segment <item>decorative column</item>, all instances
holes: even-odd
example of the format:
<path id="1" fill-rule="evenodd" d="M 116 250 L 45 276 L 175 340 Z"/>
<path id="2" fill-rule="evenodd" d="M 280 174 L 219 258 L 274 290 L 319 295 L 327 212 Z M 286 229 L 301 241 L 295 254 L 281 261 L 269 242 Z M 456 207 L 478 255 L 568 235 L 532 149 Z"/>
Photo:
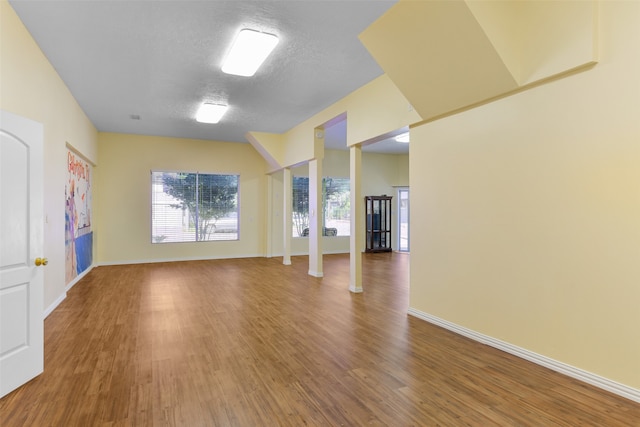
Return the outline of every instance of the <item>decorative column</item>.
<path id="1" fill-rule="evenodd" d="M 308 274 L 315 277 L 323 277 L 322 238 L 322 228 L 323 224 L 322 217 L 323 213 L 322 200 L 322 158 L 318 158 L 309 162 L 309 269 Z"/>
<path id="2" fill-rule="evenodd" d="M 272 174 L 267 174 L 267 192 L 266 233 L 265 250 L 266 258 L 271 258 L 273 255 L 273 226 L 274 222 L 273 203 L 274 194 L 273 187 L 273 182 L 274 182 Z"/>
<path id="3" fill-rule="evenodd" d="M 292 177 L 290 168 L 284 168 L 283 172 L 283 265 L 291 265 L 291 253 L 292 231 Z"/>
<path id="4" fill-rule="evenodd" d="M 362 245 L 364 232 L 363 209 L 363 199 L 361 193 L 362 152 L 360 145 L 355 145 L 350 147 L 350 248 L 350 277 L 349 290 L 354 293 L 359 293 L 363 292 L 362 283 Z"/>

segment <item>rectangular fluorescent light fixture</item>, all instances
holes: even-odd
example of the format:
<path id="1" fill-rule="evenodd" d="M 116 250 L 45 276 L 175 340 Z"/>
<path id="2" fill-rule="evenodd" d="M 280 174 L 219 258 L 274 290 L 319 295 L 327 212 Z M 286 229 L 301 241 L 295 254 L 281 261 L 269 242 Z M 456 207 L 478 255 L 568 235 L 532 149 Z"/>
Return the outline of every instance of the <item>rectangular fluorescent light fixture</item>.
<path id="1" fill-rule="evenodd" d="M 208 123 L 213 124 L 218 123 L 227 110 L 229 106 L 209 103 L 203 103 L 199 109 L 196 115 L 196 121 L 203 123 Z"/>
<path id="2" fill-rule="evenodd" d="M 228 74 L 243 76 L 253 76 L 264 61 L 276 46 L 279 40 L 275 35 L 248 29 L 243 29 L 237 35 L 230 49 L 222 66 L 222 71 Z"/>

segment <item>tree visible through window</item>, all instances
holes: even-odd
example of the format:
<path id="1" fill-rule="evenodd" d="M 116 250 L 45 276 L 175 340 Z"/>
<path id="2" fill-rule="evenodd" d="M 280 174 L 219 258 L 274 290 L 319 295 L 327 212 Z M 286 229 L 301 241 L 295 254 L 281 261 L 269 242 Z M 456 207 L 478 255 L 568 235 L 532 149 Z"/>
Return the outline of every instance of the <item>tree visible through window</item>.
<path id="1" fill-rule="evenodd" d="M 239 176 L 176 172 L 161 172 L 153 171 L 152 176 L 152 243 L 230 240 L 238 240 L 238 190 Z"/>
<path id="2" fill-rule="evenodd" d="M 323 235 L 328 236 L 350 236 L 350 182 L 348 178 L 340 178 L 324 177 L 322 183 L 323 225 Z M 303 237 L 308 235 L 309 227 L 309 177 L 294 176 L 292 184 L 292 205 L 293 237 Z"/>

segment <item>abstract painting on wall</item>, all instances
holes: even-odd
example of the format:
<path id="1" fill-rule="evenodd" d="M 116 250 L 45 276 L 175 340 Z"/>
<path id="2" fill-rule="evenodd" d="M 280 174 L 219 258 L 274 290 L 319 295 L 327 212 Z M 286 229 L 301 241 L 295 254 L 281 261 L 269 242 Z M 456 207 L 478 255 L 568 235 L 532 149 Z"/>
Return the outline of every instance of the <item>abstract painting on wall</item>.
<path id="1" fill-rule="evenodd" d="M 67 284 L 91 266 L 92 262 L 93 234 L 91 227 L 91 205 L 92 201 L 91 192 L 92 166 L 78 154 L 71 150 L 67 149 L 67 181 L 65 187 L 65 253 L 66 259 L 65 264 L 66 280 Z"/>

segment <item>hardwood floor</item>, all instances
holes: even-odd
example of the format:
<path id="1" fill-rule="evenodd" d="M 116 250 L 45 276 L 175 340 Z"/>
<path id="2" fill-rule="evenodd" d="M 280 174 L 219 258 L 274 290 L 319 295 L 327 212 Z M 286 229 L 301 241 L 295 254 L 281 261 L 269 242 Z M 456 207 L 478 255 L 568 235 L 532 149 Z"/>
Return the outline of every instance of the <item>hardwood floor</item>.
<path id="1" fill-rule="evenodd" d="M 364 254 L 364 294 L 349 293 L 349 255 L 325 255 L 323 279 L 307 276 L 307 258 L 294 256 L 292 266 L 282 266 L 280 257 L 97 267 L 71 290 L 67 298 L 45 321 L 45 373 L 0 401 L 0 426 L 371 426 L 627 426 L 640 425 L 640 405 L 408 316 L 408 255 L 393 253 Z"/>

